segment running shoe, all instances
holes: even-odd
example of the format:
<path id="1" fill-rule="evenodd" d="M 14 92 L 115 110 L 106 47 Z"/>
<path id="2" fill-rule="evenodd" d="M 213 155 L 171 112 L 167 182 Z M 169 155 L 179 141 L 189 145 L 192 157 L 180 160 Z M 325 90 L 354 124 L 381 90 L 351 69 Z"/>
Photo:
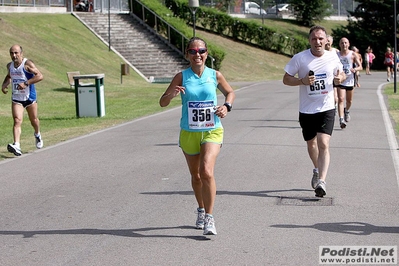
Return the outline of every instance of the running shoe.
<path id="1" fill-rule="evenodd" d="M 204 229 L 205 217 L 205 209 L 203 208 L 197 208 L 197 216 L 196 225 L 196 229 Z"/>
<path id="2" fill-rule="evenodd" d="M 344 118 L 345 122 L 349 122 L 351 120 L 350 113 L 350 112 L 345 109 L 347 108 L 344 108 Z"/>
<path id="3" fill-rule="evenodd" d="M 322 180 L 319 180 L 319 181 L 315 189 L 315 196 L 318 197 L 322 197 L 326 195 L 326 182 Z"/>
<path id="4" fill-rule="evenodd" d="M 390 80 L 391 79 L 387 78 L 387 81 L 390 82 Z"/>
<path id="5" fill-rule="evenodd" d="M 36 136 L 36 134 L 34 134 L 35 140 L 36 141 L 36 145 L 37 149 L 41 149 L 43 146 L 43 141 L 40 134 L 38 135 L 40 136 Z"/>
<path id="6" fill-rule="evenodd" d="M 16 156 L 21 156 L 22 154 L 21 150 L 19 146 L 15 145 L 15 143 L 13 144 L 8 144 L 7 149 L 10 153 L 12 153 Z"/>
<path id="7" fill-rule="evenodd" d="M 311 181 L 311 185 L 313 189 L 315 189 L 319 180 L 319 173 L 315 170 L 317 169 L 313 169 L 313 176 Z"/>
<path id="8" fill-rule="evenodd" d="M 215 226 L 215 222 L 213 216 L 209 214 L 206 214 L 205 217 L 204 230 L 203 235 L 215 235 L 217 234 Z"/>
<path id="9" fill-rule="evenodd" d="M 345 118 L 340 118 L 340 125 L 341 129 L 347 128 L 346 127 L 346 123 L 344 119 Z"/>

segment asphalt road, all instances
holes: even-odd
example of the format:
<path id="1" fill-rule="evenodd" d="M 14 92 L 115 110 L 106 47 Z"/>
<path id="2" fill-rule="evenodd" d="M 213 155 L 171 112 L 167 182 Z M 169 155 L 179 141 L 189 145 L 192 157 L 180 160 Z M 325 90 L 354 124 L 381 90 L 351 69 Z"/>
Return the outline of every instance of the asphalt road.
<path id="1" fill-rule="evenodd" d="M 370 76 L 361 75 L 361 88 L 356 89 L 351 115 L 353 119 L 345 130 L 341 130 L 337 122 L 331 141 L 331 162 L 327 180 L 327 196 L 321 199 L 315 197 L 310 185 L 312 168 L 298 122 L 298 88 L 284 86 L 281 81 L 270 81 L 243 85 L 237 92 L 233 111 L 222 121 L 225 128 L 225 141 L 216 165 L 217 195 L 214 213 L 218 236 L 203 236 L 201 230 L 194 229 L 196 206 L 185 161 L 177 144 L 179 129 L 180 107 L 163 112 L 27 154 L 0 162 L 0 266 L 37 265 L 290 265 L 319 265 L 319 246 L 391 246 L 399 243 L 398 164 L 396 139 L 392 134 L 392 126 L 378 92 L 381 84 L 385 82 L 385 73 L 374 73 Z M 42 132 L 45 141 L 46 132 Z"/>

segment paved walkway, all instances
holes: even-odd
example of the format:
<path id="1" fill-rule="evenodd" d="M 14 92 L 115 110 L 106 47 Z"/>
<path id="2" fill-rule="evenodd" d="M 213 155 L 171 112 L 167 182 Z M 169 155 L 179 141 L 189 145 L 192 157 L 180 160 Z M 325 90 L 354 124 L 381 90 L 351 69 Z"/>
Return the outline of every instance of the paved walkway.
<path id="1" fill-rule="evenodd" d="M 374 73 L 370 76 L 361 75 L 362 88 L 356 90 L 351 114 L 352 120 L 344 131 L 336 124 L 331 143 L 331 163 L 327 181 L 327 195 L 324 199 L 315 198 L 310 183 L 312 169 L 298 123 L 298 88 L 284 86 L 281 81 L 260 82 L 238 89 L 233 111 L 223 120 L 226 133 L 223 148 L 217 162 L 216 173 L 218 192 L 214 214 L 218 231 L 218 236 L 203 236 L 202 232 L 193 228 L 196 208 L 186 164 L 177 143 L 180 110 L 177 108 L 53 146 L 13 159 L 0 162 L 0 200 L 1 204 L 0 227 L 0 266 L 37 265 L 297 265 L 319 265 L 319 246 L 397 246 L 399 241 L 398 175 L 396 169 L 398 163 L 396 138 L 391 135 L 392 127 L 380 105 L 379 87 L 385 80 L 385 73 Z"/>

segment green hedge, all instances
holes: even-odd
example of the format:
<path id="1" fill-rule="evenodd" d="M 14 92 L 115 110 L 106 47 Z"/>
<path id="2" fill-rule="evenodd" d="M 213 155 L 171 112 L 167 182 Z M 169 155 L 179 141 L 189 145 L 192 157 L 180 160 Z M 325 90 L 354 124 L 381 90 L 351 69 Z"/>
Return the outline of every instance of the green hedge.
<path id="1" fill-rule="evenodd" d="M 308 48 L 308 41 L 300 36 L 293 38 L 278 33 L 273 29 L 263 25 L 262 26 L 257 23 L 238 18 L 231 17 L 230 15 L 212 8 L 204 7 L 200 6 L 196 12 L 196 26 L 201 27 L 206 30 L 214 32 L 218 34 L 233 38 L 235 40 L 257 45 L 261 49 L 272 51 L 283 54 L 293 55 L 303 50 Z M 192 15 L 187 0 L 165 0 L 165 5 L 172 11 L 174 15 L 184 20 L 188 24 L 192 24 Z"/>
<path id="2" fill-rule="evenodd" d="M 289 37 L 278 33 L 273 29 L 255 22 L 233 17 L 225 13 L 212 8 L 204 7 L 199 7 L 196 12 L 196 27 L 197 27 L 246 43 L 257 46 L 262 49 L 292 56 L 297 53 L 308 48 L 308 41 L 301 36 Z M 156 23 L 153 15 L 149 13 L 143 14 L 139 4 L 133 0 L 133 12 L 139 17 L 143 17 L 146 23 L 155 29 L 159 34 L 170 35 L 164 37 L 169 37 L 172 44 L 182 51 L 187 43 L 186 40 L 182 45 L 180 33 L 184 35 L 188 40 L 192 35 L 193 28 L 188 25 L 193 25 L 192 13 L 188 5 L 188 0 L 164 0 L 164 4 L 158 1 L 150 0 L 145 0 L 139 1 L 142 3 L 177 30 L 178 31 L 169 33 L 166 31 L 167 25 L 159 22 Z M 207 43 L 210 56 L 214 58 L 213 67 L 218 70 L 220 68 L 225 55 L 223 48 L 219 46 L 211 40 L 204 39 Z M 208 56 L 207 66 L 211 66 L 210 58 Z"/>

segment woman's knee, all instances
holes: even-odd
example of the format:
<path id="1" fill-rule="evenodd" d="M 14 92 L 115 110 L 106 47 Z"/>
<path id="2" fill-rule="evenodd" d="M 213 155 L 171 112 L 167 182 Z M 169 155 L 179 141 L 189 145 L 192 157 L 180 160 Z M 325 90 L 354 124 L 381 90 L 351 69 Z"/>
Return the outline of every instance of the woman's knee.
<path id="1" fill-rule="evenodd" d="M 206 181 L 205 182 L 213 179 L 213 175 L 214 171 L 209 167 L 201 167 L 200 172 L 200 177 L 202 181 Z"/>
<path id="2" fill-rule="evenodd" d="M 201 178 L 199 174 L 195 174 L 191 176 L 192 182 L 193 183 L 201 183 Z"/>

